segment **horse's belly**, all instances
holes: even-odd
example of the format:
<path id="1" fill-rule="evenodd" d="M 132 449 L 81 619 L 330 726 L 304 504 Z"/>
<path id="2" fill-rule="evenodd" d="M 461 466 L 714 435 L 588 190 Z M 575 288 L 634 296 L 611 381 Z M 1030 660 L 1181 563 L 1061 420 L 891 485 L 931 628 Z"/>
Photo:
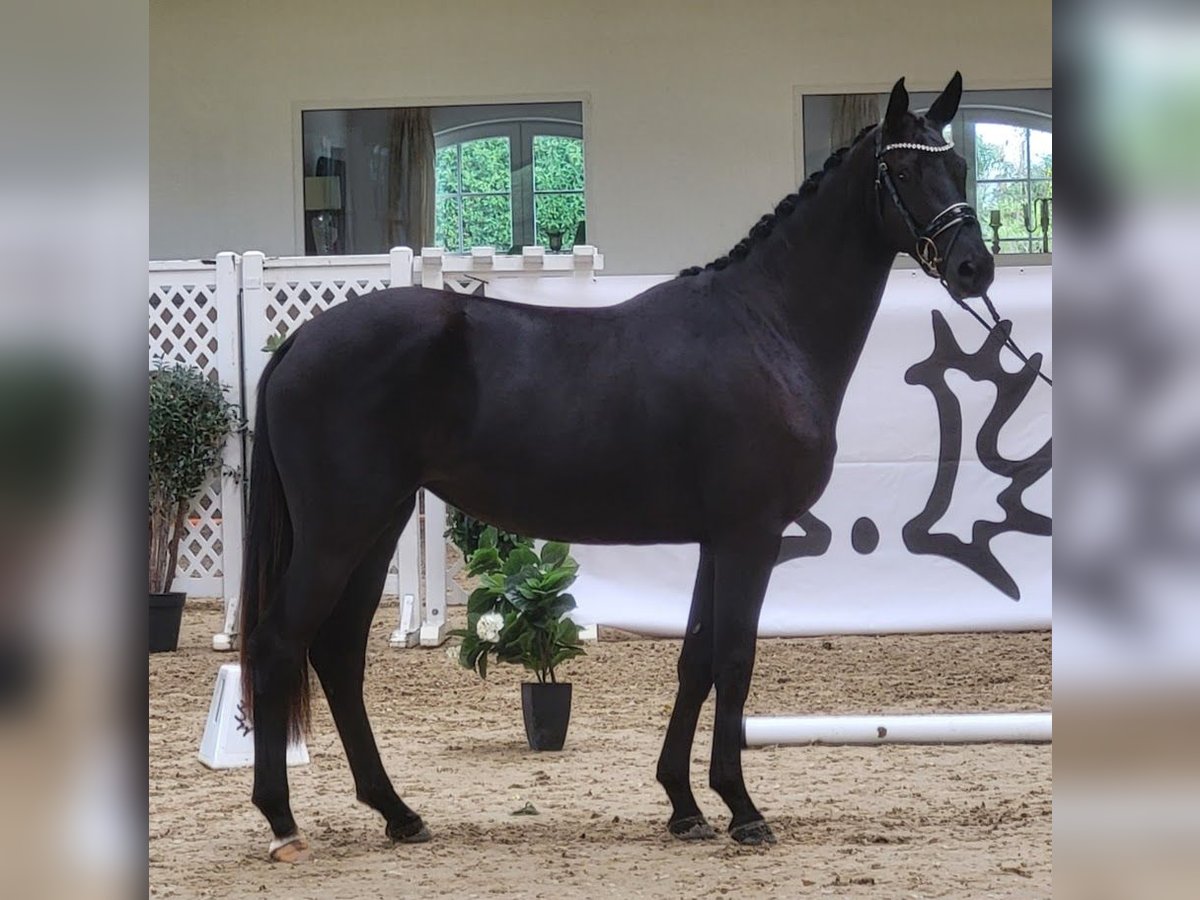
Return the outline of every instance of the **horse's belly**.
<path id="1" fill-rule="evenodd" d="M 593 465 L 580 461 L 542 459 L 518 468 L 484 462 L 447 469 L 428 481 L 427 486 L 443 499 L 479 519 L 506 530 L 535 537 L 582 543 L 684 543 L 700 540 L 705 530 L 698 491 L 665 471 L 662 467 Z"/>

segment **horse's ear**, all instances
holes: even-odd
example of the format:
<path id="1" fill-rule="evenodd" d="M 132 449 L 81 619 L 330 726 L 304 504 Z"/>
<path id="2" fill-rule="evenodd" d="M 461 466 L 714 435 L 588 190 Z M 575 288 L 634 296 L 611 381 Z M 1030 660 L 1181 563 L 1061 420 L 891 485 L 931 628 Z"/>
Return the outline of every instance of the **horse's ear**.
<path id="1" fill-rule="evenodd" d="M 909 96 L 905 86 L 905 80 L 902 76 L 895 84 L 892 89 L 883 124 L 885 132 L 894 132 L 899 128 L 908 109 L 909 103 Z"/>
<path id="2" fill-rule="evenodd" d="M 960 103 L 962 94 L 962 75 L 957 70 L 944 90 L 931 106 L 926 114 L 927 121 L 939 128 L 943 127 L 954 119 Z"/>

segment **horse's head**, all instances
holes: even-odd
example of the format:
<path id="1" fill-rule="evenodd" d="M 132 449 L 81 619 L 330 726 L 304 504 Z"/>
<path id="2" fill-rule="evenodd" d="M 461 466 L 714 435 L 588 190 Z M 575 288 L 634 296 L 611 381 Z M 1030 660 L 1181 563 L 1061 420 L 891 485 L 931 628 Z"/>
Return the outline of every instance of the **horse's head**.
<path id="1" fill-rule="evenodd" d="M 883 122 L 876 131 L 875 149 L 876 187 L 885 237 L 891 249 L 912 255 L 929 274 L 941 278 L 956 298 L 978 296 L 988 289 L 994 277 L 994 260 L 984 241 L 975 212 L 967 203 L 965 190 L 966 162 L 943 137 L 943 129 L 956 115 L 962 94 L 962 76 L 957 72 L 923 117 L 909 112 L 909 96 L 902 77 L 893 87 Z"/>

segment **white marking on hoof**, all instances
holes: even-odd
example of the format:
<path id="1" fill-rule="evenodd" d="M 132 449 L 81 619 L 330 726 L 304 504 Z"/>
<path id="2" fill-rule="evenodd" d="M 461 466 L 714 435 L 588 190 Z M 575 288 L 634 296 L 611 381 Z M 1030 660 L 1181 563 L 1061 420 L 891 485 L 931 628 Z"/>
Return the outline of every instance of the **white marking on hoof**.
<path id="1" fill-rule="evenodd" d="M 274 838 L 269 844 L 269 855 L 272 862 L 293 863 L 305 862 L 310 856 L 307 839 L 299 831 L 289 836 L 282 838 Z"/>

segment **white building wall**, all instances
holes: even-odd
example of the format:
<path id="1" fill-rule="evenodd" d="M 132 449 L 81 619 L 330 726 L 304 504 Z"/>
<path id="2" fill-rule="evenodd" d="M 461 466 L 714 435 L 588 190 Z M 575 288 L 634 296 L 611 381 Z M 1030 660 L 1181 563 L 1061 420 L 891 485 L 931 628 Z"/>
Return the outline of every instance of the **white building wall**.
<path id="1" fill-rule="evenodd" d="M 295 0 L 247 3 L 230 0 L 157 0 L 151 4 L 151 257 L 207 257 L 220 250 L 256 248 L 271 254 L 303 253 L 298 227 L 299 117 L 300 108 L 577 99 L 584 100 L 589 242 L 604 248 L 610 274 L 663 273 L 722 254 L 797 181 L 801 151 L 795 90 L 876 90 L 905 74 L 912 89 L 941 88 L 957 66 L 971 89 L 1051 84 L 1051 6 L 1047 0 L 1009 0 L 1002 4 L 938 0 L 706 0 L 561 0 L 557 2 L 453 3 L 442 0 Z"/>

